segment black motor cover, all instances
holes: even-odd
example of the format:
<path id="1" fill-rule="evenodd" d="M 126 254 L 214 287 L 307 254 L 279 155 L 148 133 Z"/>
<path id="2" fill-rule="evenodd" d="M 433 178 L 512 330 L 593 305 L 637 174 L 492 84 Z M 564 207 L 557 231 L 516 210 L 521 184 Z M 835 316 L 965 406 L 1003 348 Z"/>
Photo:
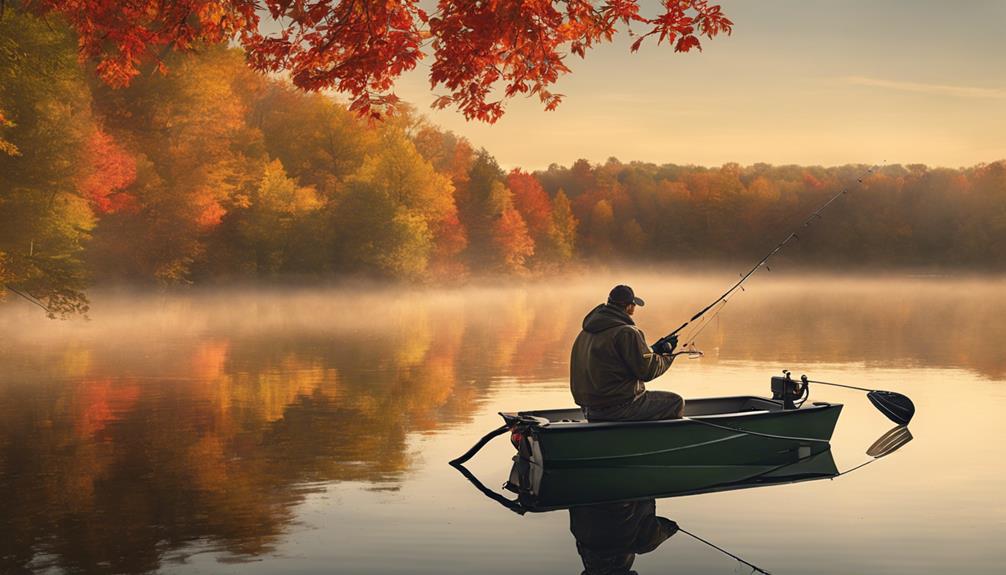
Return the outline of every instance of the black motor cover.
<path id="1" fill-rule="evenodd" d="M 800 398 L 804 392 L 804 384 L 800 381 L 793 380 L 788 376 L 773 376 L 771 379 L 771 388 L 774 400 L 783 400 L 785 409 L 795 409 L 794 400 Z"/>

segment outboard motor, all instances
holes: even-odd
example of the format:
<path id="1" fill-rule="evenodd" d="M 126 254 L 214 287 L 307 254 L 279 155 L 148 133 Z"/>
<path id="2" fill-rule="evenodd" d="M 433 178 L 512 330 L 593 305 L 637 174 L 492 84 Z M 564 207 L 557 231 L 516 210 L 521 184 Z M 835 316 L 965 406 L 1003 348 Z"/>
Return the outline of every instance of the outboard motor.
<path id="1" fill-rule="evenodd" d="M 791 378 L 791 372 L 788 370 L 783 370 L 784 376 L 773 376 L 771 379 L 771 388 L 773 395 L 773 400 L 779 400 L 783 401 L 784 410 L 795 409 L 804 403 L 809 396 L 809 383 L 806 375 L 801 376 L 800 381 L 796 381 Z"/>

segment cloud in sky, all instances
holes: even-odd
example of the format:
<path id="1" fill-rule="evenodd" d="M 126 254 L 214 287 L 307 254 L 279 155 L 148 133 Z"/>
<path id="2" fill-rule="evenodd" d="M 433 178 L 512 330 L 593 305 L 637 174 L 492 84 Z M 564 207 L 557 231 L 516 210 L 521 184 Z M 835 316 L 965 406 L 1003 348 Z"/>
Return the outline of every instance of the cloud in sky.
<path id="1" fill-rule="evenodd" d="M 955 85 L 936 84 L 889 80 L 858 76 L 850 76 L 842 79 L 852 85 L 881 88 L 899 91 L 963 98 L 1001 99 L 1006 98 L 1006 90 L 1002 89 Z"/>

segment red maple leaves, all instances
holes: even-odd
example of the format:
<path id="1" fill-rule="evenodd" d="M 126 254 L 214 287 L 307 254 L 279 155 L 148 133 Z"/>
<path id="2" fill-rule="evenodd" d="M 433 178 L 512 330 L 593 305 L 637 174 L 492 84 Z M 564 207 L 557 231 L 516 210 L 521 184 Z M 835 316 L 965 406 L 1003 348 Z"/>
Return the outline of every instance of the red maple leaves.
<path id="1" fill-rule="evenodd" d="M 582 57 L 597 43 L 611 41 L 621 25 L 638 24 L 648 28 L 630 47 L 635 52 L 647 37 L 655 35 L 681 53 L 702 47 L 698 36 L 712 37 L 731 31 L 732 23 L 718 7 L 703 0 L 662 0 L 658 15 L 642 17 L 638 0 L 438 0 L 436 13 L 427 14 L 416 0 L 234 0 L 27 0 L 24 4 L 40 13 L 52 12 L 64 16 L 79 34 L 81 55 L 96 60 L 99 75 L 111 85 L 124 85 L 146 65 L 162 67 L 161 57 L 169 50 L 188 50 L 203 44 L 236 39 L 245 49 L 250 65 L 260 71 L 287 72 L 296 86 L 308 90 L 335 89 L 350 96 L 352 110 L 376 117 L 399 101 L 392 91 L 395 80 L 431 52 L 430 87 L 450 92 L 435 99 L 434 107 L 455 106 L 466 118 L 494 122 L 503 114 L 505 100 L 520 95 L 537 97 L 549 111 L 561 103 L 562 95 L 550 91 L 559 78 L 570 71 L 564 60 L 570 53 Z M 266 9 L 271 20 L 260 27 Z"/>

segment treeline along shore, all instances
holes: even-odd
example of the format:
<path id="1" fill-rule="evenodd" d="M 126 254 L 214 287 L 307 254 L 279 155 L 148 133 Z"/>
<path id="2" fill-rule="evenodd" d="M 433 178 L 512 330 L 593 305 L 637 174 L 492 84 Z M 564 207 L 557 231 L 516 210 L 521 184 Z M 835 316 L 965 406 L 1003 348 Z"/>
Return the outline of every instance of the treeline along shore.
<path id="1" fill-rule="evenodd" d="M 410 109 L 376 124 L 359 118 L 329 96 L 299 92 L 283 80 L 250 72 L 240 50 L 211 45 L 191 55 L 169 54 L 168 72 L 148 71 L 120 90 L 107 87 L 78 59 L 76 38 L 57 22 L 9 10 L 0 19 L 0 282 L 38 298 L 59 314 L 86 310 L 85 288 L 94 283 L 182 284 L 289 277 L 373 277 L 400 281 L 457 282 L 485 274 L 536 276 L 581 267 L 633 261 L 711 263 L 758 257 L 837 190 L 851 191 L 787 257 L 823 265 L 997 271 L 1006 270 L 1006 161 L 955 169 L 887 164 L 861 178 L 870 166 L 813 167 L 728 164 L 718 167 L 584 160 L 535 172 L 502 169 L 490 152 L 435 126 Z"/>

